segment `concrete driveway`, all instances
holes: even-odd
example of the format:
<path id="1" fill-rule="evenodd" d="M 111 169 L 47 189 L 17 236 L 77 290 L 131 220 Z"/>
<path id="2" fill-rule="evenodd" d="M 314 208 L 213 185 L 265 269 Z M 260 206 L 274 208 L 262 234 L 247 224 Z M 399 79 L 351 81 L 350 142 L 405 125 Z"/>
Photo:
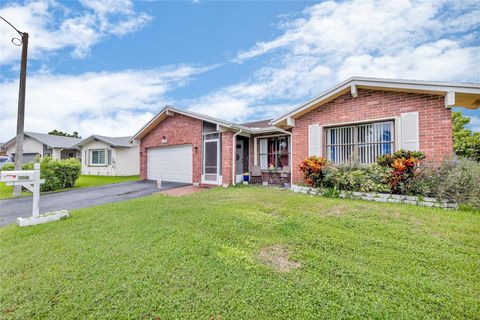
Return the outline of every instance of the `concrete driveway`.
<path id="1" fill-rule="evenodd" d="M 181 187 L 188 185 L 188 184 L 172 182 L 162 182 L 162 188 L 158 189 L 155 181 L 135 181 L 81 189 L 45 194 L 40 196 L 40 213 L 64 209 L 69 210 L 83 208 L 108 203 L 121 201 L 150 195 L 155 192 L 163 191 Z M 17 217 L 27 217 L 31 216 L 32 204 L 32 197 L 25 197 L 13 199 L 0 200 L 0 226 L 4 226 L 10 224 L 15 223 Z"/>

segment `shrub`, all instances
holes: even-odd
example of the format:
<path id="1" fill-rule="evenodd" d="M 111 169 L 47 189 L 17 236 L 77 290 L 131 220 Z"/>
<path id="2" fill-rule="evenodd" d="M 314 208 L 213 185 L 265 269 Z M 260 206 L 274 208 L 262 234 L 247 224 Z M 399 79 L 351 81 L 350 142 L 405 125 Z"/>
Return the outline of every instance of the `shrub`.
<path id="1" fill-rule="evenodd" d="M 419 162 L 426 157 L 422 152 L 400 150 L 390 155 L 386 155 L 378 157 L 377 162 L 379 165 L 390 169 L 389 174 L 386 181 L 387 181 L 390 187 L 390 192 L 398 194 L 411 194 L 414 188 L 416 175 L 419 173 Z"/>
<path id="2" fill-rule="evenodd" d="M 15 170 L 15 164 L 13 163 L 8 163 L 4 165 L 0 168 L 0 171 L 11 171 Z M 30 163 L 24 163 L 22 166 L 22 170 L 33 170 L 33 162 L 28 162 Z"/>
<path id="3" fill-rule="evenodd" d="M 307 185 L 313 187 L 321 187 L 322 185 L 323 175 L 322 171 L 327 164 L 327 160 L 322 157 L 312 156 L 303 160 L 299 167 L 299 169 L 303 172 L 304 176 L 304 180 Z"/>
<path id="4" fill-rule="evenodd" d="M 40 161 L 41 174 L 41 178 L 46 181 L 41 186 L 41 191 L 50 191 L 61 190 L 61 189 L 74 187 L 81 171 L 81 163 L 76 159 L 54 160 L 50 157 L 45 157 Z M 33 170 L 34 162 L 23 164 L 23 170 Z M 2 170 L 9 171 L 14 170 L 14 165 L 9 164 L 2 168 Z"/>
<path id="5" fill-rule="evenodd" d="M 0 171 L 13 171 L 14 169 L 14 163 L 7 163 L 3 165 L 0 169 Z"/>
<path id="6" fill-rule="evenodd" d="M 323 171 L 324 176 L 323 179 L 323 186 L 333 188 L 339 190 L 369 192 L 389 192 L 390 188 L 385 182 L 389 174 L 389 169 L 376 164 L 372 164 L 365 167 L 360 166 L 357 164 L 350 164 L 352 165 L 332 166 L 327 166 Z"/>
<path id="7" fill-rule="evenodd" d="M 467 159 L 461 158 L 457 160 L 453 159 L 443 161 L 441 164 L 431 163 L 423 164 L 418 175 L 415 180 L 414 189 L 417 194 L 428 196 L 432 196 L 445 201 L 453 202 L 470 207 L 480 209 L 480 163 Z"/>

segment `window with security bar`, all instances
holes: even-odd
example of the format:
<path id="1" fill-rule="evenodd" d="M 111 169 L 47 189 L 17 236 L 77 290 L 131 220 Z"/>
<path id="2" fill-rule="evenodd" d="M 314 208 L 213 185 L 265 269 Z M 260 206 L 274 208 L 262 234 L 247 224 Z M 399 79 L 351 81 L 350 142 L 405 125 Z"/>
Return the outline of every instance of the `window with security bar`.
<path id="1" fill-rule="evenodd" d="M 363 164 L 374 163 L 379 155 L 391 154 L 394 150 L 394 121 L 385 121 L 387 122 L 370 123 L 330 128 L 326 129 L 326 156 L 329 161 L 336 164 L 342 164 L 356 162 Z"/>

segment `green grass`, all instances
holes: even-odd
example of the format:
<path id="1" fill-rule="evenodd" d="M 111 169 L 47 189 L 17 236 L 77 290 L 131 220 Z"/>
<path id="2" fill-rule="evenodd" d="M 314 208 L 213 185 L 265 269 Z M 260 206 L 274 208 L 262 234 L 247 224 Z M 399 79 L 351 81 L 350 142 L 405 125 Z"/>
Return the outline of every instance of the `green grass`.
<path id="1" fill-rule="evenodd" d="M 140 176 L 101 176 L 85 175 L 81 175 L 78 179 L 76 183 L 75 189 L 79 188 L 99 186 L 109 184 L 138 180 Z M 13 186 L 7 186 L 3 183 L 0 183 L 0 199 L 12 198 L 13 194 Z M 22 196 L 27 196 L 32 194 L 26 191 L 22 192 Z"/>
<path id="2" fill-rule="evenodd" d="M 54 223 L 25 228 L 11 226 L 0 229 L 0 318 L 27 319 L 40 318 L 63 319 L 208 319 L 211 314 L 222 315 L 222 319 L 317 319 L 326 318 L 417 319 L 480 318 L 480 216 L 478 212 L 451 211 L 402 205 L 315 197 L 263 187 L 240 187 L 225 189 L 219 188 L 179 198 L 157 195 L 125 202 L 72 211 L 72 218 Z M 258 259 L 258 252 L 273 245 L 284 245 L 290 250 L 290 260 L 301 263 L 301 267 L 290 272 L 280 272 Z"/>
<path id="3" fill-rule="evenodd" d="M 135 181 L 139 179 L 139 176 L 103 176 L 85 175 L 81 175 L 78 179 L 76 183 L 76 188 L 90 187 L 116 183 L 132 181 Z"/>

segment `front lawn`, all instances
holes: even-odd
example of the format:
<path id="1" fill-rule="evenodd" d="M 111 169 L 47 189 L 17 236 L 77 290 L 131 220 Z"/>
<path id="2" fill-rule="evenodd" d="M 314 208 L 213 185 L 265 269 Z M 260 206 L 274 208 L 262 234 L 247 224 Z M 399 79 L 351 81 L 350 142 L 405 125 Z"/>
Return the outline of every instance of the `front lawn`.
<path id="1" fill-rule="evenodd" d="M 410 206 L 316 197 L 271 188 L 253 187 L 219 188 L 183 197 L 152 196 L 135 200 L 74 211 L 69 219 L 49 224 L 25 228 L 11 226 L 0 229 L 0 318 L 32 319 L 37 318 L 72 319 L 83 318 L 102 319 L 209 319 L 211 314 L 227 319 L 403 318 L 407 319 L 448 318 L 478 318 L 480 311 L 480 216 L 478 212 L 451 211 Z"/>
<path id="2" fill-rule="evenodd" d="M 138 180 L 140 176 L 103 176 L 85 175 L 81 175 L 78 179 L 76 183 L 75 189 L 78 188 L 91 187 L 123 182 L 134 181 Z M 12 198 L 13 194 L 13 187 L 4 185 L 4 183 L 0 183 L 0 199 Z M 21 194 L 25 196 L 31 195 L 31 192 L 26 191 Z"/>
<path id="3" fill-rule="evenodd" d="M 105 176 L 85 175 L 81 175 L 76 182 L 75 188 L 91 187 L 104 185 L 109 184 L 140 180 L 138 175 L 134 176 Z"/>

